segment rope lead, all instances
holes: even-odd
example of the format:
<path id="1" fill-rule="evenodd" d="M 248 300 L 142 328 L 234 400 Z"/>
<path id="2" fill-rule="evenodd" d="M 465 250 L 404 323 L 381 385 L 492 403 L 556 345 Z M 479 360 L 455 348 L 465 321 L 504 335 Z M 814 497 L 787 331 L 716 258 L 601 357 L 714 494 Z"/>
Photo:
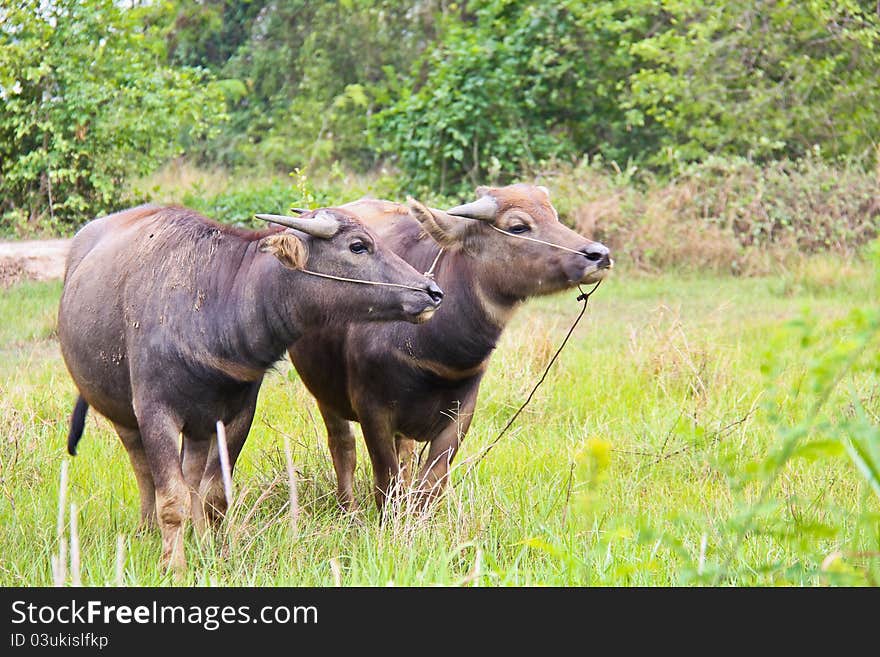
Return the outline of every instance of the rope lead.
<path id="1" fill-rule="evenodd" d="M 551 368 L 563 350 L 576 327 L 583 317 L 586 311 L 590 297 L 603 281 L 599 280 L 589 292 L 584 292 L 579 284 L 578 288 L 581 294 L 577 297 L 577 301 L 583 301 L 583 305 L 578 315 L 571 326 L 562 342 L 548 363 L 542 375 L 531 391 L 526 399 L 483 452 L 476 456 L 469 467 L 462 476 L 462 479 L 466 478 L 476 467 L 480 462 L 497 444 L 513 424 L 532 399 L 534 395 L 546 378 Z"/>

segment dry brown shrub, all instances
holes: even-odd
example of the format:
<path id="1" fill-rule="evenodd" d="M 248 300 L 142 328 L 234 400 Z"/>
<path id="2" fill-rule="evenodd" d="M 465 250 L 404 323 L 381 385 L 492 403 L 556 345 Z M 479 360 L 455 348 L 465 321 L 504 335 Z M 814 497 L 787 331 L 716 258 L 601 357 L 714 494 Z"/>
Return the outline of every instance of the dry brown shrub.
<path id="1" fill-rule="evenodd" d="M 880 225 L 880 183 L 873 173 L 853 165 L 835 167 L 820 160 L 808 159 L 798 162 L 778 162 L 760 165 L 743 160 L 712 160 L 694 167 L 670 182 L 634 177 L 633 172 L 603 169 L 591 164 L 557 168 L 540 176 L 555 192 L 554 201 L 563 219 L 583 233 L 610 245 L 622 265 L 645 271 L 677 269 L 753 275 L 795 266 L 807 255 L 826 251 L 850 258 L 879 233 Z"/>

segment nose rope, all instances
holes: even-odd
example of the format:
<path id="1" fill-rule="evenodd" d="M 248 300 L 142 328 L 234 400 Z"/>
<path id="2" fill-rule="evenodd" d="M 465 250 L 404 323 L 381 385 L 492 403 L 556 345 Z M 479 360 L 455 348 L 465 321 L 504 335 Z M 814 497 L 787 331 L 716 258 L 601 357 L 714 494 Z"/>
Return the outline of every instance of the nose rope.
<path id="1" fill-rule="evenodd" d="M 508 420 L 501 430 L 497 433 L 492 441 L 485 446 L 481 452 L 461 463 L 459 467 L 467 465 L 467 469 L 463 472 L 462 479 L 466 478 L 495 446 L 499 443 L 502 438 L 513 425 L 519 416 L 532 400 L 535 394 L 547 377 L 553 365 L 557 360 L 571 337 L 575 329 L 585 314 L 591 296 L 598 288 L 602 281 L 600 280 L 586 293 L 579 284 L 577 290 L 581 293 L 577 298 L 577 302 L 583 302 L 579 313 L 570 327 L 558 348 L 548 362 L 542 374 L 524 401 Z"/>
<path id="2" fill-rule="evenodd" d="M 586 256 L 583 252 L 550 242 L 539 239 L 513 233 L 500 229 L 490 223 L 489 222 L 488 226 L 494 230 L 508 236 L 542 244 L 573 253 L 582 256 Z"/>
<path id="3" fill-rule="evenodd" d="M 423 288 L 401 284 L 366 280 L 343 277 L 302 269 L 302 272 L 313 276 L 345 282 L 365 284 L 409 289 L 424 292 Z M 500 229 L 489 223 L 489 227 L 505 235 L 516 238 L 538 243 L 573 253 L 584 257 L 584 253 L 567 247 L 543 240 L 516 234 Z M 428 278 L 434 280 L 434 272 L 440 258 L 444 252 L 444 248 L 441 247 L 428 270 L 423 275 Z"/>
<path id="4" fill-rule="evenodd" d="M 313 276 L 345 282 L 383 286 L 404 288 L 424 292 L 423 288 L 402 284 L 392 283 L 342 277 L 314 271 L 303 269 L 302 272 Z M 584 253 L 567 247 L 543 240 L 513 233 L 500 229 L 491 224 L 486 224 L 492 229 L 507 236 L 538 243 L 573 253 L 582 256 L 586 255 Z M 434 280 L 434 272 L 440 258 L 445 250 L 441 247 L 434 259 L 430 267 L 423 275 L 428 278 Z"/>
<path id="5" fill-rule="evenodd" d="M 345 282 L 380 286 L 404 288 L 421 292 L 427 293 L 427 289 L 404 284 L 368 280 L 343 277 L 304 269 L 300 269 L 301 272 L 313 276 Z"/>
<path id="6" fill-rule="evenodd" d="M 441 247 L 433 261 L 430 267 L 424 274 L 424 276 L 433 280 L 434 278 L 434 270 L 437 265 L 440 258 L 444 251 L 444 247 Z"/>

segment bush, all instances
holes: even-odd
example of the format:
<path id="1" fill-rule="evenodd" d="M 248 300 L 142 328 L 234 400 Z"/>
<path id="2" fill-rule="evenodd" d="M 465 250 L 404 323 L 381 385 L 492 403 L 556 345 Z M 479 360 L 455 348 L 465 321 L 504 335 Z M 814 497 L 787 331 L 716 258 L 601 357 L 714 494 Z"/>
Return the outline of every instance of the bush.
<path id="1" fill-rule="evenodd" d="M 404 69 L 423 50 L 429 37 L 432 13 L 443 3 L 432 0 L 414 5 L 394 0 L 361 0 L 355 3 L 324 0 L 277 2 L 235 0 L 196 10 L 189 3 L 179 2 L 178 18 L 168 32 L 176 57 L 210 66 L 230 85 L 237 83 L 236 93 L 230 97 L 231 120 L 216 138 L 198 145 L 197 153 L 202 163 L 235 167 L 256 165 L 278 171 L 329 165 L 340 160 L 351 170 L 365 171 L 377 163 L 378 154 L 367 133 L 367 120 L 395 94 L 396 72 Z M 214 43 L 230 33 L 239 46 L 226 53 L 206 47 L 205 30 L 214 35 Z"/>
<path id="2" fill-rule="evenodd" d="M 709 155 L 744 156 L 757 160 L 796 159 L 807 155 L 818 146 L 827 157 L 859 156 L 880 138 L 880 115 L 874 110 L 880 103 L 880 80 L 876 75 L 880 62 L 880 18 L 876 4 L 822 0 L 807 2 L 779 2 L 775 0 L 730 0 L 721 4 L 690 0 L 667 5 L 670 19 L 633 46 L 632 52 L 641 64 L 629 77 L 621 101 L 636 118 L 656 122 L 662 135 L 657 148 L 644 159 L 652 164 L 673 168 L 679 163 L 705 160 Z"/>
<path id="3" fill-rule="evenodd" d="M 646 148 L 650 130 L 630 125 L 617 98 L 617 80 L 630 72 L 633 60 L 626 49 L 635 37 L 650 26 L 652 13 L 646 4 L 644 17 L 630 14 L 618 2 L 586 3 L 572 1 L 538 4 L 512 0 L 471 2 L 472 17 L 451 15 L 443 26 L 442 39 L 417 62 L 391 106 L 374 120 L 374 130 L 381 138 L 385 152 L 396 159 L 412 186 L 453 194 L 488 181 L 510 182 L 518 173 L 549 159 L 601 151 L 611 157 L 628 157 L 619 147 L 622 138 Z"/>
<path id="4" fill-rule="evenodd" d="M 877 174 L 869 173 L 858 163 L 834 166 L 815 156 L 795 162 L 785 160 L 761 164 L 742 159 L 709 158 L 705 163 L 692 165 L 673 181 L 664 184 L 650 178 L 637 182 L 635 170 L 617 172 L 596 160 L 573 167 L 565 167 L 543 174 L 546 184 L 555 191 L 554 200 L 564 220 L 585 233 L 607 243 L 627 264 L 647 271 L 675 268 L 751 274 L 764 272 L 794 255 L 829 251 L 850 259 L 880 231 L 880 201 Z"/>
<path id="5" fill-rule="evenodd" d="M 824 158 L 860 157 L 880 140 L 880 77 L 880 18 L 873 4 L 823 0 L 806 3 L 745 0 L 717 3 L 694 0 L 671 3 L 628 1 L 532 3 L 521 0 L 476 0 L 458 15 L 447 15 L 440 37 L 417 62 L 387 109 L 372 122 L 387 154 L 396 159 L 411 185 L 454 193 L 484 182 L 507 181 L 549 159 L 602 155 L 605 160 L 638 165 L 666 175 L 714 155 L 764 161 L 802 158 L 819 149 Z"/>
<path id="6" fill-rule="evenodd" d="M 194 138 L 206 132 L 222 115 L 222 98 L 200 69 L 165 67 L 163 41 L 142 24 L 143 12 L 123 8 L 110 0 L 62 0 L 50 3 L 31 0 L 5 6 L 0 12 L 5 26 L 0 34 L 0 230 L 7 232 L 29 232 L 49 226 L 55 231 L 67 231 L 91 217 L 131 203 L 119 192 L 126 177 L 148 172 L 168 156 L 178 152 L 185 132 Z"/>

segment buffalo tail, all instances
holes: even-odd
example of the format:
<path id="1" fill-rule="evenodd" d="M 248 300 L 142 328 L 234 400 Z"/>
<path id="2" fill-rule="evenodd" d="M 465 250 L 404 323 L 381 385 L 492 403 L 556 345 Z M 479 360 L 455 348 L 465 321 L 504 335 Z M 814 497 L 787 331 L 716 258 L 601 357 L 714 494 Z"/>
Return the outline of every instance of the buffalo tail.
<path id="1" fill-rule="evenodd" d="M 75 457 L 76 453 L 76 447 L 82 436 L 84 428 L 86 416 L 89 406 L 85 399 L 80 395 L 78 397 L 71 416 L 67 445 L 69 454 Z"/>

